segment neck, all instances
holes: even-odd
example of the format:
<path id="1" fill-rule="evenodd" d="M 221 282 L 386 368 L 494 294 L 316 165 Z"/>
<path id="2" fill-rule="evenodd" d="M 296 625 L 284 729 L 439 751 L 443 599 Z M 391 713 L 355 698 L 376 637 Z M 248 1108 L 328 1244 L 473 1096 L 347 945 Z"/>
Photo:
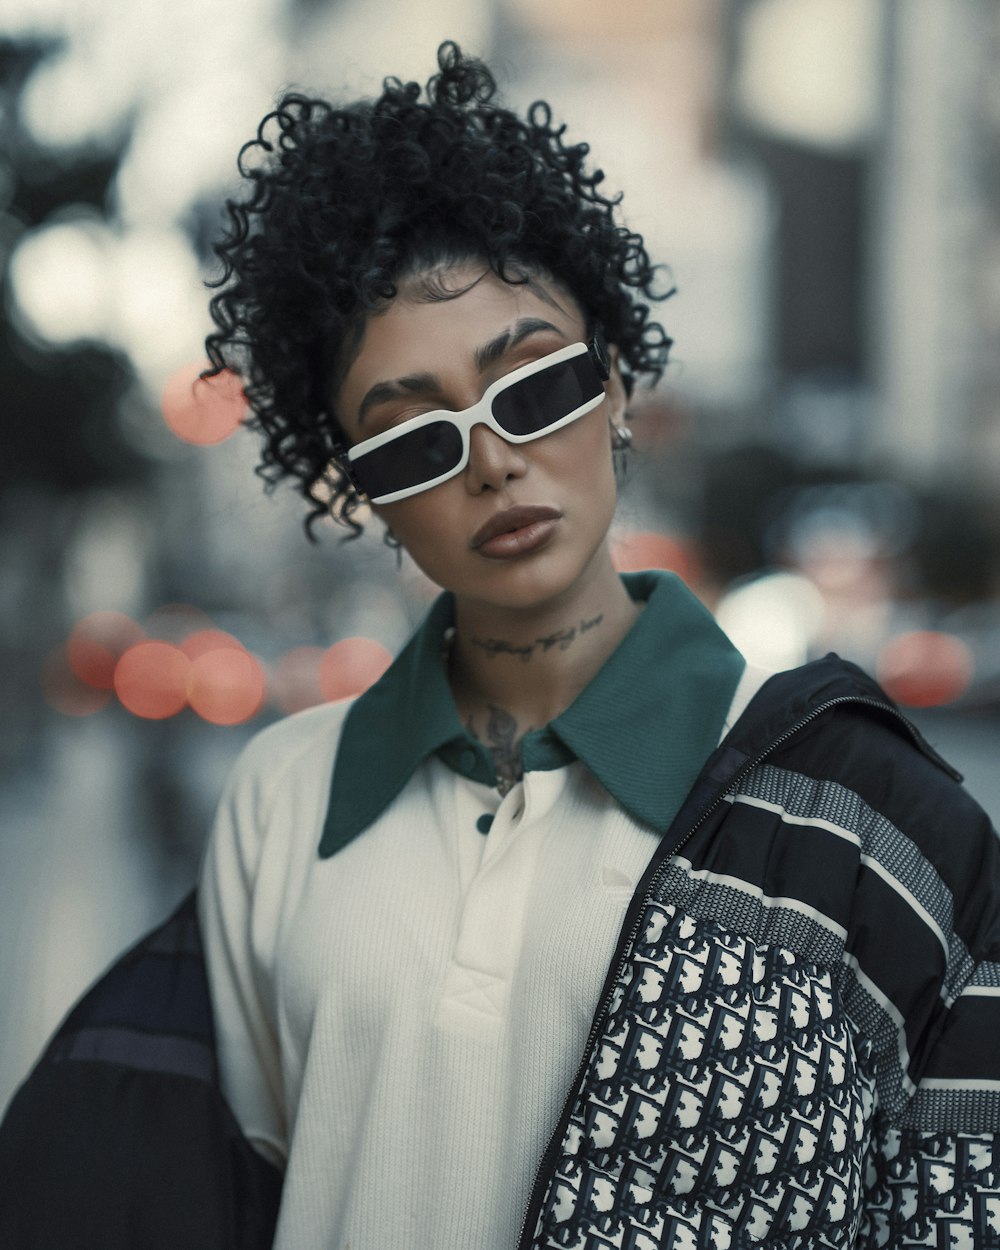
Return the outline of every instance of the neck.
<path id="1" fill-rule="evenodd" d="M 520 737 L 529 728 L 540 728 L 568 707 L 619 644 L 639 614 L 642 606 L 631 599 L 605 550 L 592 577 L 566 595 L 528 610 L 506 610 L 461 600 L 456 601 L 456 630 L 451 652 L 451 683 L 460 718 L 469 728 L 501 713 L 517 722 Z"/>

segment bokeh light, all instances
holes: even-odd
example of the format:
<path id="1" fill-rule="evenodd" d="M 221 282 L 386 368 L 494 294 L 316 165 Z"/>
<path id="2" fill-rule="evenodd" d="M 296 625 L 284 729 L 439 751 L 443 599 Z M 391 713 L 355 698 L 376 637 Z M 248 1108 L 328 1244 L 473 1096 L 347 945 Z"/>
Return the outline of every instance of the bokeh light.
<path id="1" fill-rule="evenodd" d="M 897 636 L 886 643 L 879 653 L 876 668 L 877 677 L 888 694 L 898 702 L 911 707 L 934 707 L 954 702 L 969 688 L 974 674 L 974 661 L 969 647 L 959 637 L 939 631 L 914 631 Z"/>
<path id="2" fill-rule="evenodd" d="M 103 222 L 81 209 L 71 218 L 27 232 L 11 256 L 9 272 L 15 312 L 27 329 L 48 343 L 64 345 L 80 340 L 102 338 L 106 332 L 108 316 L 108 256 L 112 245 L 110 232 Z"/>
<path id="3" fill-rule="evenodd" d="M 226 369 L 213 378 L 201 379 L 200 374 L 208 362 L 185 366 L 174 373 L 167 382 L 161 395 L 161 408 L 164 419 L 173 433 L 186 442 L 202 446 L 217 444 L 234 433 L 246 414 L 246 402 L 239 376 Z"/>
<path id="4" fill-rule="evenodd" d="M 66 645 L 65 656 L 69 667 L 78 680 L 93 688 L 109 691 L 113 689 L 115 668 L 122 653 L 145 637 L 141 627 L 125 614 L 112 611 L 99 611 L 86 616 L 73 628 Z"/>
<path id="5" fill-rule="evenodd" d="M 618 572 L 630 572 L 651 569 L 663 569 L 675 572 L 688 584 L 692 584 L 697 580 L 699 572 L 694 554 L 686 544 L 676 538 L 657 532 L 644 531 L 616 534 L 612 542 L 612 558 L 614 566 Z"/>
<path id="6" fill-rule="evenodd" d="M 386 647 L 370 638 L 356 636 L 341 640 L 325 651 L 319 665 L 319 684 L 326 701 L 337 701 L 354 697 L 367 689 L 379 679 L 392 662 L 392 655 Z"/>
<path id="7" fill-rule="evenodd" d="M 191 632 L 180 642 L 179 647 L 192 662 L 211 652 L 228 649 L 244 652 L 245 648 L 236 637 L 227 632 L 213 628 L 203 628 Z"/>
<path id="8" fill-rule="evenodd" d="M 271 673 L 270 690 L 274 703 L 283 713 L 292 714 L 326 701 L 319 681 L 319 667 L 326 650 L 317 646 L 299 646 L 290 650 L 281 657 Z"/>
<path id="9" fill-rule="evenodd" d="M 263 669 L 258 660 L 241 647 L 225 645 L 203 650 L 192 660 L 188 686 L 188 700 L 193 710 L 205 720 L 218 725 L 233 725 L 245 722 L 257 714 L 263 704 L 266 684 Z"/>
<path id="10" fill-rule="evenodd" d="M 716 618 L 720 626 L 750 664 L 775 671 L 781 671 L 802 664 L 809 658 L 824 623 L 825 607 L 822 595 L 812 582 L 798 574 L 778 571 L 768 573 L 733 587 L 720 600 L 716 609 Z"/>
<path id="11" fill-rule="evenodd" d="M 66 649 L 61 646 L 50 653 L 42 667 L 41 682 L 44 698 L 53 709 L 65 715 L 80 717 L 92 714 L 104 708 L 112 698 L 110 689 L 97 687 L 82 680 L 73 670 L 69 662 Z"/>
<path id="12" fill-rule="evenodd" d="M 181 711 L 187 704 L 191 662 L 179 648 L 163 641 L 144 641 L 129 648 L 119 660 L 114 672 L 114 687 L 120 701 L 132 714 L 149 719 L 164 719 Z"/>

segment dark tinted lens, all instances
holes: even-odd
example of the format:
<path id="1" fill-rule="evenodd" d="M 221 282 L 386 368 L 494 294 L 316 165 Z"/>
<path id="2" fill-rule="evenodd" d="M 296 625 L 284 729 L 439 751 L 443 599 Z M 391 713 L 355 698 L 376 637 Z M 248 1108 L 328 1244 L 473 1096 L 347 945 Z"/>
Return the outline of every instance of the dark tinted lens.
<path id="1" fill-rule="evenodd" d="M 375 498 L 430 481 L 452 469 L 460 462 L 462 453 L 462 438 L 458 429 L 449 422 L 437 421 L 403 434 L 398 438 L 359 457 L 352 462 L 351 468 L 368 496 Z"/>
<path id="2" fill-rule="evenodd" d="M 603 392 L 602 383 L 588 355 L 582 354 L 542 370 L 514 384 L 495 397 L 492 407 L 493 414 L 499 425 L 510 434 L 521 435 L 535 433 L 556 422 Z"/>

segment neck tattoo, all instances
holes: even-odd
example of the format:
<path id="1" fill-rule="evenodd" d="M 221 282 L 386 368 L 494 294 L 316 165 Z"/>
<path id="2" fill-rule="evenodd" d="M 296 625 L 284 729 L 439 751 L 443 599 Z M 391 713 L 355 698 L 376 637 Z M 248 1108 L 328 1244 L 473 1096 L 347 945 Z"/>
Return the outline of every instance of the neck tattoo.
<path id="1" fill-rule="evenodd" d="M 483 639 L 471 637 L 470 643 L 484 652 L 491 660 L 500 655 L 508 655 L 520 658 L 525 664 L 537 654 L 544 654 L 554 649 L 565 651 L 581 636 L 598 626 L 603 621 L 603 613 L 592 618 L 581 620 L 578 625 L 556 631 L 526 644 L 516 644 L 505 640 L 494 638 Z"/>
<path id="2" fill-rule="evenodd" d="M 490 704 L 485 743 L 493 759 L 497 777 L 497 785 L 501 795 L 506 795 L 523 776 L 523 766 L 521 746 L 524 734 L 518 734 L 519 727 L 516 718 L 503 708 Z M 476 730 L 474 718 L 471 714 L 467 719 L 466 727 L 471 736 L 482 739 Z"/>

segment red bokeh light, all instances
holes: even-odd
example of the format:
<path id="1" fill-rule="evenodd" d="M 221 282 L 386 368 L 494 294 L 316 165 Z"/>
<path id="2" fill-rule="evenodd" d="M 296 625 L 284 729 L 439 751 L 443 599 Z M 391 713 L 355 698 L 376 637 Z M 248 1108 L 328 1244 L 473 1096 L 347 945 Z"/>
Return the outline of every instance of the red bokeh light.
<path id="1" fill-rule="evenodd" d="M 675 572 L 688 584 L 694 584 L 698 575 L 697 561 L 689 547 L 675 538 L 657 532 L 634 532 L 617 537 L 612 543 L 612 558 L 614 566 L 618 572 L 631 572 L 649 569 L 663 569 Z"/>
<path id="2" fill-rule="evenodd" d="M 208 653 L 221 650 L 232 650 L 245 653 L 245 649 L 240 641 L 234 636 L 224 631 L 212 628 L 205 628 L 190 633 L 180 642 L 179 647 L 189 659 L 193 662 Z"/>
<path id="3" fill-rule="evenodd" d="M 392 662 L 392 655 L 383 645 L 371 639 L 357 636 L 341 640 L 325 651 L 319 664 L 319 684 L 326 701 L 337 701 L 354 697 L 367 689 L 379 679 Z"/>
<path id="4" fill-rule="evenodd" d="M 79 681 L 97 689 L 109 691 L 113 688 L 115 667 L 120 657 L 128 648 L 145 637 L 141 627 L 125 614 L 112 611 L 100 611 L 86 616 L 73 628 L 66 645 L 65 657 L 70 669 Z"/>
<path id="5" fill-rule="evenodd" d="M 42 668 L 41 683 L 45 699 L 55 711 L 72 716 L 86 716 L 105 708 L 111 698 L 111 689 L 97 687 L 84 681 L 73 671 L 65 648 L 59 647 L 48 656 Z"/>
<path id="6" fill-rule="evenodd" d="M 179 648 L 162 641 L 145 641 L 132 646 L 120 658 L 114 672 L 114 688 L 122 704 L 135 715 L 149 719 L 164 719 L 181 711 L 187 703 L 191 661 Z"/>
<path id="7" fill-rule="evenodd" d="M 246 403 L 241 380 L 231 370 L 224 370 L 214 378 L 201 379 L 199 375 L 208 362 L 186 366 L 176 371 L 167 382 L 161 395 L 161 408 L 164 419 L 173 433 L 186 442 L 203 446 L 219 443 L 234 433 L 246 415 Z"/>
<path id="8" fill-rule="evenodd" d="M 193 710 L 205 720 L 218 725 L 233 725 L 245 722 L 257 714 L 263 704 L 265 691 L 265 676 L 259 661 L 240 646 L 225 645 L 220 647 L 208 647 L 192 658 L 188 689 L 188 699 Z"/>
<path id="9" fill-rule="evenodd" d="M 968 646 L 955 636 L 935 631 L 916 631 L 900 635 L 886 643 L 879 654 L 876 666 L 877 677 L 891 698 L 909 707 L 932 707 L 954 702 L 969 688 L 974 672 L 974 661 Z"/>
<path id="10" fill-rule="evenodd" d="M 288 651 L 277 663 L 271 675 L 271 693 L 275 703 L 283 713 L 291 714 L 322 703 L 326 701 L 319 682 L 319 667 L 325 653 L 323 648 L 312 646 L 300 646 Z"/>

